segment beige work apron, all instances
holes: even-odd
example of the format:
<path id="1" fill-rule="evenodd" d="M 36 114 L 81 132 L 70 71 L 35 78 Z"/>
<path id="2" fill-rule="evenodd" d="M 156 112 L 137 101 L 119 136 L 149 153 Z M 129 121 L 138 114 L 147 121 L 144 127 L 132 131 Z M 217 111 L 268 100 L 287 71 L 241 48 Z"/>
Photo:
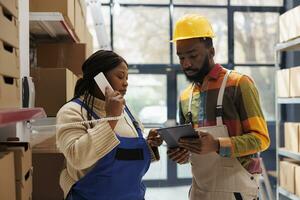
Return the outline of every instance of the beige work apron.
<path id="1" fill-rule="evenodd" d="M 236 158 L 231 158 L 223 157 L 214 152 L 209 154 L 201 155 L 192 153 L 190 158 L 193 177 L 190 193 L 190 200 L 254 200 L 258 199 L 258 192 L 259 188 L 258 181 L 259 175 L 250 174 L 240 163 Z M 227 128 L 223 123 L 222 116 L 217 116 L 217 126 L 201 127 L 196 129 L 197 131 L 202 130 L 212 134 L 214 138 L 229 137 Z M 222 102 L 228 76 L 231 72 L 228 70 L 224 78 L 218 95 L 217 108 L 222 108 Z M 192 109 L 190 105 L 188 109 Z"/>

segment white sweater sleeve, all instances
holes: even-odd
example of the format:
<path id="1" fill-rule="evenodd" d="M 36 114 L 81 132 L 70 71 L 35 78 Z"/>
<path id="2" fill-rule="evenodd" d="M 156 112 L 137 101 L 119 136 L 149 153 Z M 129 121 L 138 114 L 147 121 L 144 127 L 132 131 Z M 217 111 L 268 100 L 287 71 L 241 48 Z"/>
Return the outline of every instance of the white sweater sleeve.
<path id="1" fill-rule="evenodd" d="M 104 121 L 96 124 L 93 128 L 89 129 L 87 125 L 79 124 L 81 125 L 74 125 L 64 126 L 57 128 L 56 137 L 57 145 L 59 149 L 65 156 L 69 164 L 77 170 L 81 170 L 90 167 L 116 147 L 120 143 L 116 136 L 114 131 L 111 128 L 108 122 Z M 57 124 L 69 123 L 74 122 L 80 122 L 84 120 L 81 114 L 80 107 L 79 107 L 73 103 L 68 103 L 58 112 L 57 117 Z"/>

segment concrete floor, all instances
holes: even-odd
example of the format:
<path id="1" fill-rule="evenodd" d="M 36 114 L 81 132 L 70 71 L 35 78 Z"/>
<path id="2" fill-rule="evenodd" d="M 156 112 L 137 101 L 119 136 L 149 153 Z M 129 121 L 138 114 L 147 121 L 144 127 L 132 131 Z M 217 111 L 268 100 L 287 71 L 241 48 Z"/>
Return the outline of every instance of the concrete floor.
<path id="1" fill-rule="evenodd" d="M 179 186 L 181 187 L 176 187 L 158 188 L 147 188 L 145 199 L 146 200 L 166 200 L 170 199 L 175 200 L 188 200 L 188 193 L 190 186 Z"/>

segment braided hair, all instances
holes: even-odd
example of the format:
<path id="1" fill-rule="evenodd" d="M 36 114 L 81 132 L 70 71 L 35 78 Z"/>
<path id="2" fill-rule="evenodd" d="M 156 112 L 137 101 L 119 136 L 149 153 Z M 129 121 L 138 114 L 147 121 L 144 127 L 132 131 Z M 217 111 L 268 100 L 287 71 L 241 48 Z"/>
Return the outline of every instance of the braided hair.
<path id="1" fill-rule="evenodd" d="M 83 63 L 82 67 L 83 77 L 79 79 L 76 83 L 73 99 L 71 101 L 82 96 L 83 96 L 83 103 L 90 108 L 87 111 L 87 116 L 88 120 L 92 120 L 92 115 L 94 104 L 94 95 L 98 86 L 93 78 L 101 72 L 105 73 L 115 68 L 123 62 L 128 65 L 124 59 L 113 51 L 105 50 L 99 50 L 93 54 Z M 82 111 L 82 105 L 81 107 L 81 113 Z"/>

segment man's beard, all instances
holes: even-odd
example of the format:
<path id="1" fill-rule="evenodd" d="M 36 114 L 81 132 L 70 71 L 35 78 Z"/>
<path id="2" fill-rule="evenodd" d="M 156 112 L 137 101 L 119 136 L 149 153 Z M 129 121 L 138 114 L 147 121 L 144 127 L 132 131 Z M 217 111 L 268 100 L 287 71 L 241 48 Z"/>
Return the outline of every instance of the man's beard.
<path id="1" fill-rule="evenodd" d="M 201 69 L 197 71 L 197 73 L 193 75 L 187 75 L 185 71 L 184 72 L 185 75 L 188 80 L 188 81 L 193 82 L 197 82 L 202 83 L 204 78 L 205 78 L 205 76 L 209 73 L 210 69 L 208 55 L 206 55 L 203 65 Z"/>

